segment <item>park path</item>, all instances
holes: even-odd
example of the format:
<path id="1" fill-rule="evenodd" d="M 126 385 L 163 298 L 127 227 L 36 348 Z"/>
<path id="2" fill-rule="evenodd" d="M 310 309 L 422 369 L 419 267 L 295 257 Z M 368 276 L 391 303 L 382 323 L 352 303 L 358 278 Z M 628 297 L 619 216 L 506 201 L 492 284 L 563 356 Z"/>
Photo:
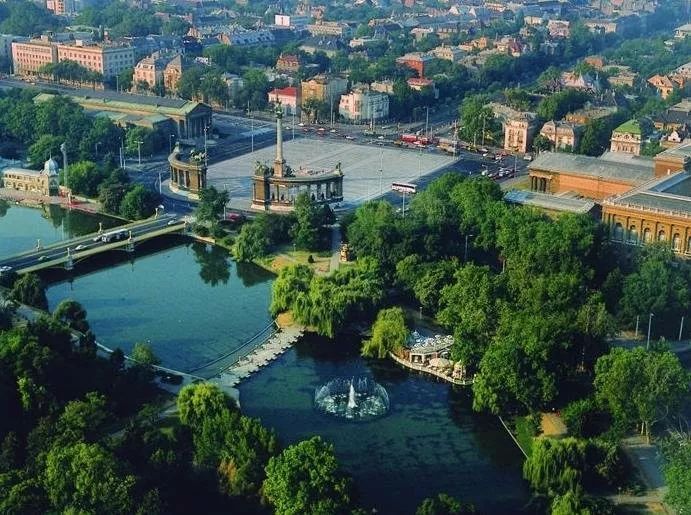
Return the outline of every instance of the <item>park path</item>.
<path id="1" fill-rule="evenodd" d="M 331 242 L 331 253 L 329 270 L 329 274 L 334 273 L 338 268 L 340 264 L 340 257 L 341 237 L 340 224 L 337 223 L 331 226 L 332 235 Z"/>
<path id="2" fill-rule="evenodd" d="M 624 452 L 631 463 L 636 469 L 646 489 L 643 495 L 618 494 L 609 496 L 610 500 L 618 505 L 631 506 L 644 506 L 648 513 L 676 514 L 675 510 L 665 504 L 663 500 L 667 490 L 662 470 L 663 458 L 655 445 L 647 443 L 645 437 L 637 435 L 622 439 L 621 445 Z"/>

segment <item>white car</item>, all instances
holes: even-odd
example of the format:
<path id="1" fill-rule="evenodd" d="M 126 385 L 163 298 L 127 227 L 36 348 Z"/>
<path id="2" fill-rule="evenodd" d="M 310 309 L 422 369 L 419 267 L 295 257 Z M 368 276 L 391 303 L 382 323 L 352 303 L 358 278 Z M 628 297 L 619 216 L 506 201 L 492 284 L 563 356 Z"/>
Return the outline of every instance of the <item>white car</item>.
<path id="1" fill-rule="evenodd" d="M 179 223 L 179 221 L 175 219 L 173 219 L 167 222 L 168 227 L 169 226 L 175 225 Z"/>
<path id="2" fill-rule="evenodd" d="M 83 250 L 87 248 L 87 246 L 88 245 L 82 244 L 75 246 L 74 250 L 77 251 Z"/>
<path id="3" fill-rule="evenodd" d="M 301 122 L 299 123 L 298 124 L 299 127 L 304 127 L 305 125 L 305 124 Z"/>
<path id="4" fill-rule="evenodd" d="M 0 273 L 4 273 L 12 271 L 12 267 L 8 266 L 1 266 L 0 269 Z"/>

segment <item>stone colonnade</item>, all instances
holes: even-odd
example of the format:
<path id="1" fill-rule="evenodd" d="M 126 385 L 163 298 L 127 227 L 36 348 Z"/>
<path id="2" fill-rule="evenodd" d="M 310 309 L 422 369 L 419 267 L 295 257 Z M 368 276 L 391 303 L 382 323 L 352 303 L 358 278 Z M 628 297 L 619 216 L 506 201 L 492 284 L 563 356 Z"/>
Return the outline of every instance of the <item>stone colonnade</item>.
<path id="1" fill-rule="evenodd" d="M 342 198 L 343 194 L 342 187 L 342 180 L 338 179 L 334 179 L 311 183 L 302 183 L 282 182 L 270 184 L 270 201 L 293 203 L 298 196 L 305 191 L 308 194 L 309 198 L 317 202 L 326 201 L 337 198 Z"/>
<path id="2" fill-rule="evenodd" d="M 548 193 L 550 192 L 550 180 L 549 178 L 530 175 L 531 187 L 531 191 L 534 191 Z"/>

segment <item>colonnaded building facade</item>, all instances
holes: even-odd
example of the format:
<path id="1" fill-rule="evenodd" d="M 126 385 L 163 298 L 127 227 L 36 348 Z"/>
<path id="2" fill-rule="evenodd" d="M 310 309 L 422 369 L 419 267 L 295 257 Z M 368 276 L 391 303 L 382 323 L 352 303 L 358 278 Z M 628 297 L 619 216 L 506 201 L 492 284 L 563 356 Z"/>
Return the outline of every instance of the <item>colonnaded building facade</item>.
<path id="1" fill-rule="evenodd" d="M 610 228 L 610 240 L 628 245 L 638 245 L 656 242 L 666 242 L 678 255 L 691 258 L 691 139 L 664 151 L 653 158 L 649 158 L 628 154 L 606 153 L 600 157 L 579 156 L 570 154 L 541 153 L 529 166 L 531 190 L 539 194 L 548 194 L 555 199 L 588 198 L 599 204 L 602 221 Z"/>
<path id="2" fill-rule="evenodd" d="M 318 203 L 339 202 L 343 200 L 343 174 L 340 163 L 332 170 L 294 170 L 287 165 L 283 155 L 283 145 L 282 124 L 283 110 L 279 103 L 276 108 L 277 139 L 276 156 L 272 167 L 259 162 L 256 163 L 253 177 L 252 200 L 251 209 L 289 212 L 293 210 L 295 201 L 300 193 L 306 192 L 312 200 Z"/>

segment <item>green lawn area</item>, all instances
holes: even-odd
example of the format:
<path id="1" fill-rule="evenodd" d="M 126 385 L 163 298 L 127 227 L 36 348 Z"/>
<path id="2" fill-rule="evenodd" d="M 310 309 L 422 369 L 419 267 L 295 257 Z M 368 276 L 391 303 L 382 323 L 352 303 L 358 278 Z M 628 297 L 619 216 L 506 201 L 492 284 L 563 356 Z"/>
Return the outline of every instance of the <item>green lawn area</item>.
<path id="1" fill-rule="evenodd" d="M 531 424 L 527 417 L 523 416 L 524 417 L 516 417 L 514 421 L 515 427 L 515 435 L 521 447 L 528 456 L 530 456 L 532 452 L 533 435 L 532 431 Z"/>

